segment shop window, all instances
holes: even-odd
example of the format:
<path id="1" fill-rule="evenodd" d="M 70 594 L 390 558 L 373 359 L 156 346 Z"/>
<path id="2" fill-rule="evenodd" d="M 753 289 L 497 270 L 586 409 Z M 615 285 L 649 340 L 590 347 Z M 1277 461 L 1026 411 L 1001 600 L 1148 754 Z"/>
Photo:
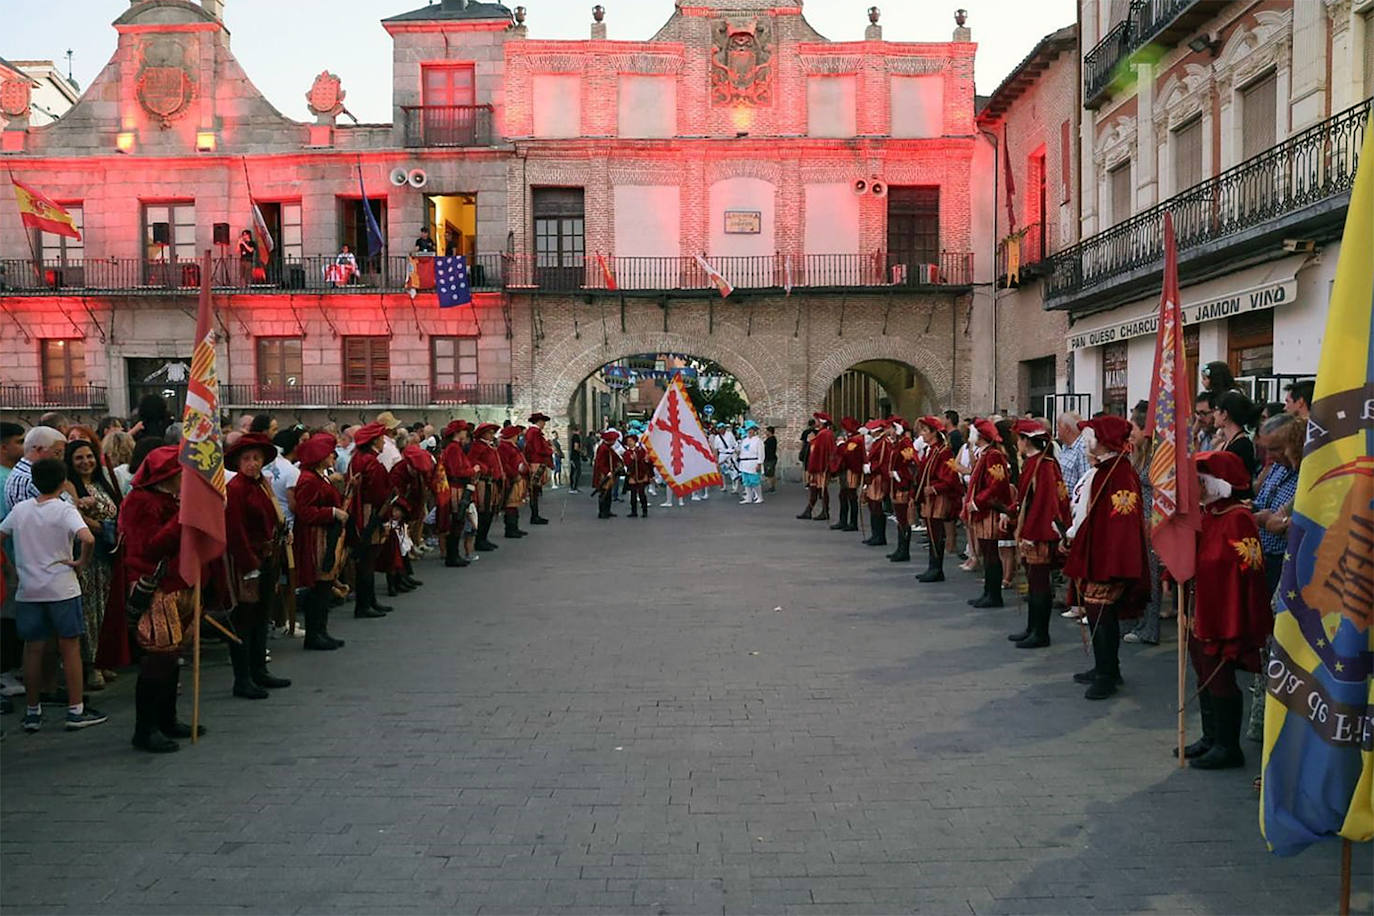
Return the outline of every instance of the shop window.
<path id="1" fill-rule="evenodd" d="M 84 362 L 84 341 L 78 338 L 44 339 L 40 341 L 40 356 L 43 387 L 50 397 L 57 393 L 85 387 L 87 383 Z"/>
<path id="2" fill-rule="evenodd" d="M 1228 363 L 1234 376 L 1239 379 L 1269 376 L 1273 374 L 1273 313 L 1270 309 L 1234 316 L 1228 320 Z"/>
<path id="3" fill-rule="evenodd" d="M 1102 351 L 1102 375 L 1103 411 L 1125 417 L 1128 403 L 1127 380 L 1128 347 L 1126 342 L 1120 341 L 1103 346 Z"/>

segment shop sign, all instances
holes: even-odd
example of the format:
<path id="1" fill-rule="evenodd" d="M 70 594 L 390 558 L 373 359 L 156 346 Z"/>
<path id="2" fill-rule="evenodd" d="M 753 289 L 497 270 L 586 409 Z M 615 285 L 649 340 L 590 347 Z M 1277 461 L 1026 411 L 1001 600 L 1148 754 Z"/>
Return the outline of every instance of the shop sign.
<path id="1" fill-rule="evenodd" d="M 1182 306 L 1183 325 L 1197 324 L 1223 319 L 1250 312 L 1268 309 L 1293 301 L 1296 297 L 1297 282 L 1295 277 L 1289 277 L 1237 292 Z M 1158 318 L 1157 309 L 1146 315 L 1117 321 L 1091 330 L 1077 330 L 1068 335 L 1068 350 L 1073 351 L 1137 337 L 1153 335 L 1157 332 Z"/>

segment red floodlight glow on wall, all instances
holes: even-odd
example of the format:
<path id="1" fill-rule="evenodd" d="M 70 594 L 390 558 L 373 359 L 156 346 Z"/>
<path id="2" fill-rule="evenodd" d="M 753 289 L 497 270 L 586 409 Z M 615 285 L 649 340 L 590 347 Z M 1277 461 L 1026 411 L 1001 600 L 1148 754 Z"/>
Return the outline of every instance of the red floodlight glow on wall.
<path id="1" fill-rule="evenodd" d="M 119 152 L 124 153 L 130 153 L 133 149 L 135 141 L 135 134 L 131 131 L 123 131 L 117 134 L 116 141 L 116 147 Z"/>

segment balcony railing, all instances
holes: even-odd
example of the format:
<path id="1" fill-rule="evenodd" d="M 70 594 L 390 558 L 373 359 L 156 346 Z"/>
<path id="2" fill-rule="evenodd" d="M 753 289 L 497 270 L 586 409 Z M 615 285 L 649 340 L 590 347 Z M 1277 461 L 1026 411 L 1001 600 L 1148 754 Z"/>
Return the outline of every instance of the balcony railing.
<path id="1" fill-rule="evenodd" d="M 62 386 L 0 384 L 0 408 L 13 410 L 67 408 L 104 409 L 108 404 L 106 387 L 91 385 L 66 387 Z"/>
<path id="2" fill-rule="evenodd" d="M 1036 222 L 1026 226 L 1016 234 L 1019 243 L 1018 258 L 1019 281 L 1011 282 L 1008 276 L 1009 270 L 1009 241 L 1005 239 L 999 242 L 997 250 L 997 274 L 999 287 L 1016 286 L 1038 275 L 1047 253 L 1046 247 L 1047 243 L 1044 223 Z"/>
<path id="3" fill-rule="evenodd" d="M 507 383 L 488 383 L 464 386 L 444 386 L 425 383 L 398 382 L 372 385 L 314 384 L 287 386 L 248 384 L 225 384 L 220 386 L 220 402 L 227 408 L 272 407 L 305 409 L 350 406 L 430 407 L 442 406 L 512 404 L 512 386 Z"/>
<path id="4" fill-rule="evenodd" d="M 149 261 L 137 258 L 54 260 L 36 262 L 30 259 L 0 259 L 0 293 L 11 295 L 93 294 L 112 295 L 152 295 L 168 293 L 193 293 L 201 283 L 201 264 L 195 261 Z M 409 255 L 361 256 L 318 255 L 274 261 L 265 267 L 256 264 L 250 276 L 245 277 L 236 258 L 216 258 L 212 260 L 210 283 L 216 294 L 325 293 L 370 293 L 403 291 L 411 278 L 412 268 Z M 481 255 L 469 259 L 472 289 L 485 291 L 501 289 L 503 258 L 500 254 Z M 425 258 L 417 258 L 419 291 L 433 289 L 433 277 Z"/>
<path id="5" fill-rule="evenodd" d="M 1128 83 L 1131 77 L 1130 66 L 1140 51 L 1153 43 L 1168 44 L 1177 41 L 1226 4 L 1224 0 L 1132 0 L 1125 18 L 1110 29 L 1099 43 L 1084 56 L 1084 107 L 1096 108 L 1117 83 Z"/>
<path id="6" fill-rule="evenodd" d="M 709 257 L 706 261 L 737 290 L 770 290 L 844 288 L 955 287 L 973 284 L 973 258 L 970 252 L 943 251 L 928 262 L 887 253 L 791 256 L 777 255 Z M 555 262 L 540 256 L 511 256 L 505 268 L 507 288 L 545 292 L 714 291 L 713 280 L 694 257 L 605 257 L 604 261 L 591 257 Z"/>
<path id="7" fill-rule="evenodd" d="M 1048 258 L 1045 298 L 1049 306 L 1065 304 L 1092 292 L 1157 271 L 1163 259 L 1163 214 L 1172 212 L 1180 262 L 1188 261 L 1190 253 L 1205 246 L 1207 254 L 1225 246 L 1227 238 L 1266 228 L 1281 229 L 1313 206 L 1348 193 L 1352 187 L 1366 123 L 1373 100 L 1369 99 L 1297 134 L 1270 149 L 1143 212 Z"/>
<path id="8" fill-rule="evenodd" d="M 404 121 L 404 141 L 406 147 L 480 147 L 492 145 L 493 108 L 489 105 L 467 106 L 402 106 Z"/>

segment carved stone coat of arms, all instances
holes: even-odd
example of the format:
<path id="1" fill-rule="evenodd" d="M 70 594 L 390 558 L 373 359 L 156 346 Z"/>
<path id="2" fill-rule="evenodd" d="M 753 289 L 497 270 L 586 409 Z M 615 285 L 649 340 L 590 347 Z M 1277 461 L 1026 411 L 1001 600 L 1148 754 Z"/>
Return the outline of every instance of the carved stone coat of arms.
<path id="1" fill-rule="evenodd" d="M 741 104 L 763 106 L 772 105 L 774 82 L 773 54 L 774 46 L 771 26 L 767 21 L 751 20 L 719 20 L 714 24 L 711 69 L 711 94 L 713 103 L 718 105 Z"/>

